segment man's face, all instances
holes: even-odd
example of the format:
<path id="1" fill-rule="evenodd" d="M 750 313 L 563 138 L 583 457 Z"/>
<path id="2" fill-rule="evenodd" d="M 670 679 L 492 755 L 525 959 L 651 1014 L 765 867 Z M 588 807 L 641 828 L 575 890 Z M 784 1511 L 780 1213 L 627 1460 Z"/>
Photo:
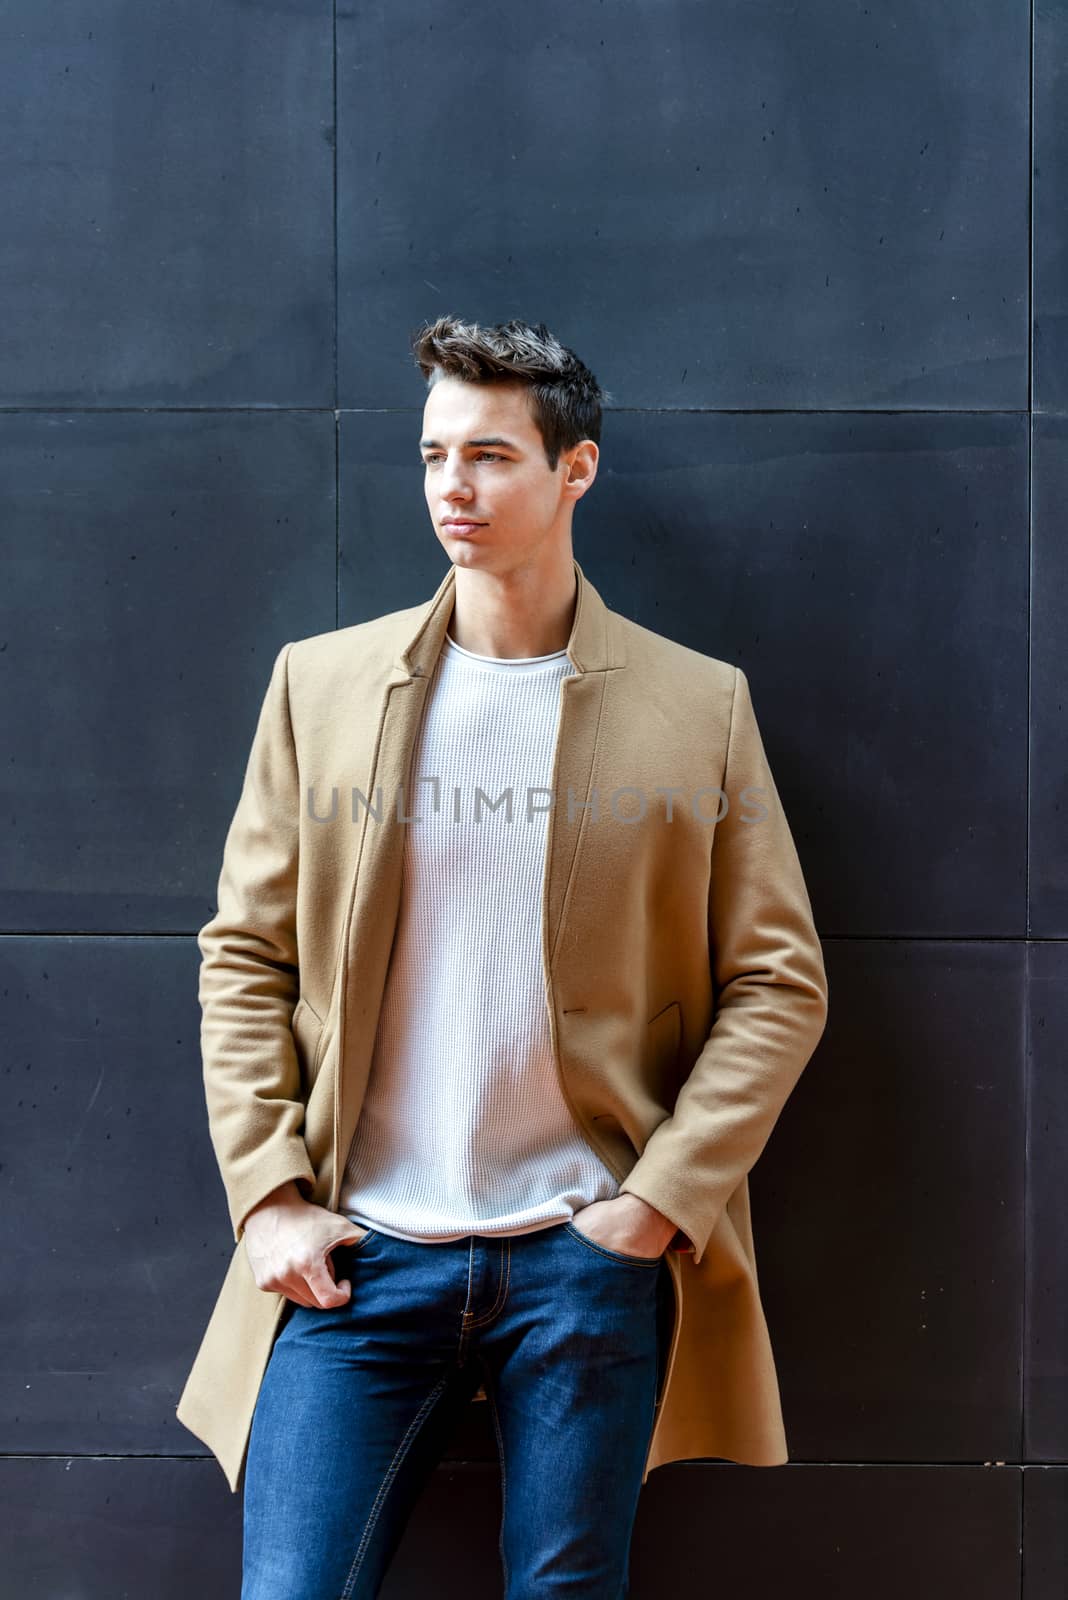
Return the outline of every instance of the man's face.
<path id="1" fill-rule="evenodd" d="M 421 452 L 425 467 L 424 493 L 437 536 L 454 565 L 502 573 L 533 562 L 570 537 L 571 508 L 592 481 L 598 449 L 594 441 L 586 441 L 561 454 L 555 472 L 549 469 L 542 438 L 530 414 L 529 388 L 523 384 L 476 384 L 449 377 L 436 380 L 424 407 Z M 465 518 L 477 525 L 469 528 L 448 525 L 449 518 Z M 580 473 L 575 483 L 566 482 L 573 462 Z"/>

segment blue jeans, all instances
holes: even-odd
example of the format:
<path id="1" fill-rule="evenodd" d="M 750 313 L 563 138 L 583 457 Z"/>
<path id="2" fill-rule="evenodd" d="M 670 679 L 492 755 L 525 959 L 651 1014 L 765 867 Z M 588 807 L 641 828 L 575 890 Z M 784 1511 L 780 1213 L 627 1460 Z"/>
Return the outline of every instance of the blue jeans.
<path id="1" fill-rule="evenodd" d="M 245 1468 L 243 1600 L 367 1600 L 377 1594 L 417 1499 L 471 1396 L 483 1382 L 493 1413 L 500 1455 L 503 1510 L 500 1539 L 505 1600 L 540 1600 L 548 1595 L 620 1600 L 626 1595 L 631 1535 L 674 1313 L 674 1298 L 666 1260 L 629 1256 L 596 1243 L 567 1222 L 522 1235 L 471 1236 L 443 1243 L 410 1242 L 374 1230 L 331 1253 L 336 1277 L 351 1281 L 350 1300 L 329 1310 L 287 1303 L 256 1401 Z"/>

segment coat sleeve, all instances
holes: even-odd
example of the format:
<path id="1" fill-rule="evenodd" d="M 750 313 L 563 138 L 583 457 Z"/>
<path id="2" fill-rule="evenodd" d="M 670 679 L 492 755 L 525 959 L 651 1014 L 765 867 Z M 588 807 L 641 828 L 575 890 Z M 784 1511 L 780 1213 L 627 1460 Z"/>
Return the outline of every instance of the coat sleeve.
<path id="1" fill-rule="evenodd" d="M 288 658 L 292 645 L 285 644 L 276 657 L 258 721 L 237 807 L 225 841 L 215 914 L 199 932 L 202 1061 L 210 1134 L 226 1193 L 235 1242 L 241 1240 L 246 1214 L 277 1186 L 292 1178 L 310 1194 L 316 1179 L 302 1135 L 305 1111 L 291 1020 L 299 992 L 296 922 L 300 790 L 288 697 Z"/>
<path id="2" fill-rule="evenodd" d="M 759 1158 L 782 1108 L 825 1030 L 828 996 L 823 957 L 797 852 L 766 758 L 745 674 L 737 666 L 723 786 L 729 807 L 713 833 L 709 898 L 709 935 L 716 1004 L 712 1028 L 678 1094 L 673 1113 L 656 1127 L 621 1187 L 657 1208 L 693 1242 L 695 1263 L 699 1262 L 729 1197 Z"/>

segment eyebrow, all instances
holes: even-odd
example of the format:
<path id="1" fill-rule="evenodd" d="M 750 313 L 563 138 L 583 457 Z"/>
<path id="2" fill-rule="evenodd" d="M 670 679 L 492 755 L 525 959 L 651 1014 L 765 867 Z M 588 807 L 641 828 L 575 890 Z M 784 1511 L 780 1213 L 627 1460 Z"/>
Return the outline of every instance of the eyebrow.
<path id="1" fill-rule="evenodd" d="M 485 446 L 502 446 L 517 452 L 520 447 L 507 438 L 499 437 L 485 437 L 464 441 L 463 449 Z M 420 450 L 444 448 L 439 441 L 424 438 L 420 443 Z"/>

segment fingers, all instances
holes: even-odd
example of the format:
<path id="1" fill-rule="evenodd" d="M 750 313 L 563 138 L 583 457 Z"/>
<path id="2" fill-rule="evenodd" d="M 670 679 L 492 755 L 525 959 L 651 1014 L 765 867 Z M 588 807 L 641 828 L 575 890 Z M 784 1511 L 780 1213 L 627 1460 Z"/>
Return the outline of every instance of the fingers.
<path id="1" fill-rule="evenodd" d="M 346 1278 L 335 1283 L 331 1265 L 325 1261 L 314 1266 L 306 1273 L 306 1286 L 314 1298 L 313 1303 L 320 1308 L 330 1308 L 344 1303 L 349 1297 L 350 1284 Z"/>
<path id="2" fill-rule="evenodd" d="M 315 1238 L 316 1230 L 301 1229 L 280 1238 L 272 1238 L 269 1248 L 249 1253 L 257 1286 L 265 1291 L 280 1292 L 293 1303 L 309 1309 L 329 1309 L 343 1304 L 350 1298 L 351 1284 L 347 1278 L 336 1283 L 330 1251 L 360 1241 L 368 1234 L 368 1228 L 353 1224 L 345 1217 L 337 1216 L 341 1227 L 337 1236 L 325 1242 Z"/>
<path id="3" fill-rule="evenodd" d="M 306 1308 L 313 1309 L 319 1308 L 316 1303 L 311 1299 L 307 1298 L 304 1294 L 293 1291 L 284 1291 L 285 1297 L 293 1302 Z"/>
<path id="4" fill-rule="evenodd" d="M 324 1248 L 326 1254 L 341 1245 L 358 1243 L 368 1232 L 367 1228 L 354 1228 L 353 1225 L 348 1225 L 344 1232 L 327 1243 Z"/>

